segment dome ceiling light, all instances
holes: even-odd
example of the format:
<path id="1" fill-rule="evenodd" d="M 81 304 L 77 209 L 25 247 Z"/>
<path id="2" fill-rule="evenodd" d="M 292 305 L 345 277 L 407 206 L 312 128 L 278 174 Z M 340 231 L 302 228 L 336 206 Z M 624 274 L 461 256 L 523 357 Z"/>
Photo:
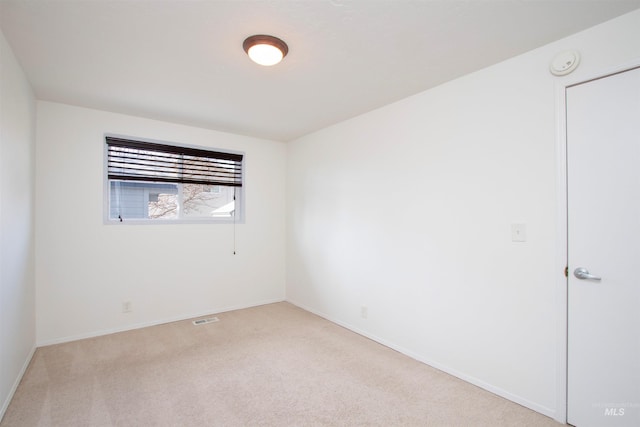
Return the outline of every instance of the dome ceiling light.
<path id="1" fill-rule="evenodd" d="M 250 59 L 259 64 L 265 66 L 271 66 L 280 62 L 288 53 L 288 47 L 286 43 L 280 39 L 269 35 L 254 35 L 247 38 L 243 43 L 243 48 L 250 58 Z"/>

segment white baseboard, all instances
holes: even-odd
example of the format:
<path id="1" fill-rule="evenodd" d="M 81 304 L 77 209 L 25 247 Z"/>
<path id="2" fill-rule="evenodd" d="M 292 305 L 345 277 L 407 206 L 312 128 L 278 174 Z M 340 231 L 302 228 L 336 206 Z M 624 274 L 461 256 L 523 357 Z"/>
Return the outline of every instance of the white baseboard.
<path id="1" fill-rule="evenodd" d="M 70 336 L 48 340 L 41 341 L 37 343 L 37 347 L 41 347 L 51 345 L 69 342 L 106 335 L 153 326 L 205 316 L 222 313 L 230 311 L 248 308 L 286 301 L 282 298 L 259 301 L 247 304 L 214 308 L 204 311 L 151 321 L 134 324 L 118 328 L 113 328 L 96 331 Z"/>
<path id="2" fill-rule="evenodd" d="M 14 383 L 0 409 L 0 422 L 1 422 L 7 409 L 29 365 L 32 359 L 34 354 L 37 347 L 34 346 L 29 353 Z"/>
<path id="3" fill-rule="evenodd" d="M 302 309 L 312 313 L 352 331 L 412 358 L 420 362 L 451 375 L 506 399 L 537 412 L 554 419 L 556 418 L 556 411 L 509 392 L 493 385 L 485 382 L 474 377 L 458 371 L 440 363 L 435 362 L 409 350 L 397 345 L 394 343 L 371 334 L 349 324 L 341 321 L 321 312 L 290 299 L 285 300 Z"/>

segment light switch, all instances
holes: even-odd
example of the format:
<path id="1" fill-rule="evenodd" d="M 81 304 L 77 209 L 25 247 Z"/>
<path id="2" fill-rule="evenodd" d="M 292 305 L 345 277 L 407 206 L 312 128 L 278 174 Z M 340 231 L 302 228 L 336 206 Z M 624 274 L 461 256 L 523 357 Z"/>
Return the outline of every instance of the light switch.
<path id="1" fill-rule="evenodd" d="M 515 224 L 511 224 L 512 240 L 514 242 L 525 242 L 526 240 L 526 224 L 522 224 L 522 223 L 517 224 L 513 223 Z"/>

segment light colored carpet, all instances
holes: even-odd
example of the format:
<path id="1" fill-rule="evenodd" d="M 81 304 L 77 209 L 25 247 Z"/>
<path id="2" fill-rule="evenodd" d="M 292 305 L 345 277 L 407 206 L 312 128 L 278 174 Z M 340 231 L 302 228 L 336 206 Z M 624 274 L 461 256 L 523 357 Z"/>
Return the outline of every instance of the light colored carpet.
<path id="1" fill-rule="evenodd" d="M 189 320 L 46 347 L 38 349 L 0 425 L 4 427 L 13 426 L 335 426 L 560 426 L 555 421 L 430 367 L 287 303 L 279 303 L 219 314 L 220 322 L 194 326 Z"/>

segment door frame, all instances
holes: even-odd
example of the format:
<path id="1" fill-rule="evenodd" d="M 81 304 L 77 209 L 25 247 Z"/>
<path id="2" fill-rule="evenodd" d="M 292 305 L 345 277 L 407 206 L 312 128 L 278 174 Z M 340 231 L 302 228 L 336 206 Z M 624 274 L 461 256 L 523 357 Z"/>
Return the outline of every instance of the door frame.
<path id="1" fill-rule="evenodd" d="M 567 89 L 573 86 L 604 78 L 640 67 L 640 57 L 630 62 L 589 75 L 565 80 L 556 84 L 556 161 L 557 215 L 556 270 L 558 274 L 556 282 L 556 343 L 557 347 L 556 364 L 556 409 L 554 419 L 559 422 L 567 424 L 568 402 L 568 279 L 564 274 L 565 269 L 568 265 L 568 210 L 567 141 L 566 102 L 566 95 Z"/>

